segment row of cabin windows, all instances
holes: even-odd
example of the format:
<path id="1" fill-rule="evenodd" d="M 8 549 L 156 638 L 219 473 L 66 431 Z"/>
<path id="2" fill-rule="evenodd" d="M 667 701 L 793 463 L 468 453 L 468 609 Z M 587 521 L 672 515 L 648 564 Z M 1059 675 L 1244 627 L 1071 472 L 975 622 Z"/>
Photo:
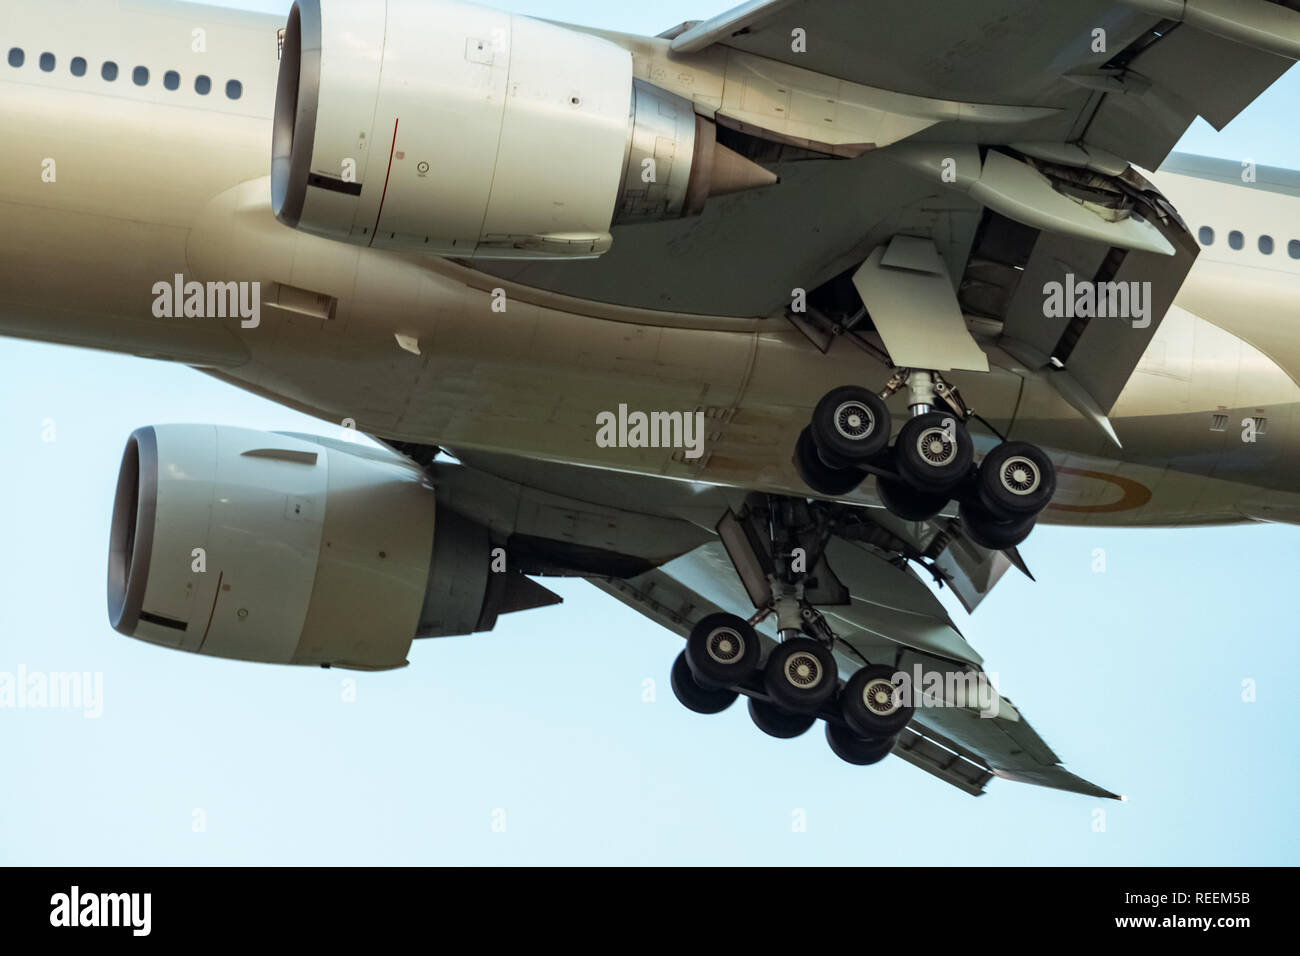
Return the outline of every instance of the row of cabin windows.
<path id="1" fill-rule="evenodd" d="M 1259 252 L 1265 255 L 1272 255 L 1275 250 L 1275 243 L 1273 237 L 1266 235 L 1261 235 L 1258 240 L 1257 245 Z M 1230 248 L 1236 251 L 1243 250 L 1245 243 L 1245 238 L 1242 232 L 1233 229 L 1228 235 L 1228 243 Z M 1212 246 L 1215 240 L 1215 232 L 1210 226 L 1202 226 L 1199 230 L 1198 238 L 1203 247 Z M 1287 247 L 1288 255 L 1293 259 L 1300 260 L 1300 240 L 1289 240 Z"/>
<path id="2" fill-rule="evenodd" d="M 100 70 L 101 77 L 106 81 L 116 81 L 119 72 L 118 65 L 112 61 L 104 61 Z M 137 65 L 131 73 L 133 84 L 143 87 L 148 84 L 150 75 L 147 67 Z M 170 69 L 163 74 L 163 85 L 166 90 L 175 91 L 180 87 L 180 74 Z M 73 76 L 84 76 L 87 71 L 87 62 L 82 56 L 72 57 L 68 66 Z M 201 95 L 208 95 L 212 86 L 211 78 L 205 75 L 197 75 L 194 81 L 194 91 Z M 25 53 L 21 48 L 15 47 L 8 51 L 8 62 L 11 67 L 22 67 L 25 61 Z M 55 54 L 44 52 L 38 59 L 39 68 L 45 72 L 52 72 L 56 66 Z M 226 83 L 225 90 L 227 97 L 233 100 L 239 99 L 242 94 L 242 84 L 233 78 Z"/>

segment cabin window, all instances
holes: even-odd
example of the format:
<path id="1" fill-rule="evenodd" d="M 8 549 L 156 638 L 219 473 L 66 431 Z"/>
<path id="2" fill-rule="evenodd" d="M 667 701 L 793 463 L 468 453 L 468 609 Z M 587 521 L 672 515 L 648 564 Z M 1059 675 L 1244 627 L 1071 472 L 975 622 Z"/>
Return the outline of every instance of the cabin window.
<path id="1" fill-rule="evenodd" d="M 39 67 L 44 72 L 51 72 L 55 69 L 56 61 L 54 54 L 46 52 L 41 54 L 39 61 Z"/>
<path id="2" fill-rule="evenodd" d="M 84 76 L 87 69 L 87 65 L 86 61 L 83 57 L 77 56 L 70 61 L 70 72 L 75 76 Z"/>
<path id="3" fill-rule="evenodd" d="M 1206 226 L 1202 226 L 1199 230 L 1199 240 L 1202 246 L 1207 247 L 1213 245 L 1215 238 L 1215 233 L 1212 227 Z"/>
<path id="4" fill-rule="evenodd" d="M 210 92 L 211 86 L 211 81 L 209 77 L 205 75 L 198 75 L 195 80 L 195 91 L 201 95 L 206 95 Z"/>
<path id="5" fill-rule="evenodd" d="M 111 61 L 105 61 L 101 68 L 101 75 L 104 80 L 112 82 L 116 80 L 118 73 L 118 68 L 115 62 Z"/>
<path id="6" fill-rule="evenodd" d="M 242 94 L 242 84 L 237 80 L 229 80 L 226 85 L 226 94 L 228 98 L 234 100 L 239 99 Z"/>
<path id="7" fill-rule="evenodd" d="M 163 83 L 165 88 L 170 91 L 174 91 L 179 88 L 180 78 L 178 72 L 169 70 L 164 75 Z"/>
<path id="8" fill-rule="evenodd" d="M 23 65 L 25 58 L 23 50 L 19 48 L 15 47 L 9 50 L 8 55 L 8 62 L 10 66 L 17 68 Z"/>
<path id="9" fill-rule="evenodd" d="M 145 86 L 148 82 L 149 76 L 149 72 L 147 68 L 142 66 L 138 66 L 134 68 L 132 76 L 134 84 L 138 86 Z"/>
<path id="10" fill-rule="evenodd" d="M 1267 235 L 1262 235 L 1258 241 L 1258 247 L 1260 252 L 1265 255 L 1272 255 L 1274 251 L 1275 246 L 1273 238 Z"/>
<path id="11" fill-rule="evenodd" d="M 1244 247 L 1244 236 L 1242 232 L 1235 230 L 1229 233 L 1228 239 L 1230 247 L 1234 250 L 1241 251 Z"/>
<path id="12" fill-rule="evenodd" d="M 1292 259 L 1300 260 L 1300 240 L 1291 240 L 1288 245 L 1288 253 Z"/>

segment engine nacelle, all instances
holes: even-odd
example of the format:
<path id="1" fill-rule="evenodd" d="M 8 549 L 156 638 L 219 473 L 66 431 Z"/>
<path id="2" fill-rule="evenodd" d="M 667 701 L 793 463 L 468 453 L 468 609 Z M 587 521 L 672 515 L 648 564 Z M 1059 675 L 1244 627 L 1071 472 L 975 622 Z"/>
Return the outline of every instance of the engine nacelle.
<path id="1" fill-rule="evenodd" d="M 716 142 L 715 124 L 696 115 L 691 101 L 634 78 L 631 52 L 601 38 L 540 21 L 450 0 L 373 0 L 370 4 L 297 0 L 286 25 L 275 109 L 271 204 L 280 221 L 317 235 L 361 245 L 469 258 L 591 258 L 610 249 L 612 225 L 677 218 L 700 212 L 707 197 L 773 183 L 776 176 Z"/>
<path id="2" fill-rule="evenodd" d="M 362 446 L 210 425 L 168 425 L 137 429 L 127 440 L 113 510 L 107 584 L 110 623 L 119 632 L 160 645 L 213 656 L 269 663 L 318 664 L 373 670 L 403 666 L 413 638 L 491 630 L 498 612 L 552 603 L 550 592 L 514 573 L 491 573 L 493 544 L 487 529 L 438 507 L 434 491 L 419 468 L 396 456 Z"/>

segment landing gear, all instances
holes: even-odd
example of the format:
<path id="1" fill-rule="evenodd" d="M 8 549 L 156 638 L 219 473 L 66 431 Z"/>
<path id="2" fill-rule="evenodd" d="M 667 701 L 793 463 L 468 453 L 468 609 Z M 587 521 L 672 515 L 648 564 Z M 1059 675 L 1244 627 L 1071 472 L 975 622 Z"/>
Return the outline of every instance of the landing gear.
<path id="1" fill-rule="evenodd" d="M 845 724 L 858 736 L 881 738 L 894 736 L 905 728 L 913 716 L 914 708 L 904 703 L 899 689 L 893 682 L 894 671 L 887 666 L 869 665 L 859 670 L 850 678 L 840 696 L 840 708 Z"/>
<path id="2" fill-rule="evenodd" d="M 900 476 L 913 488 L 927 493 L 950 495 L 969 474 L 973 459 L 973 448 L 967 429 L 951 414 L 940 412 L 927 412 L 911 419 L 901 429 L 895 447 L 895 459 Z"/>
<path id="3" fill-rule="evenodd" d="M 686 661 L 685 653 L 681 653 L 675 660 L 671 671 L 670 680 L 672 689 L 679 702 L 688 709 L 696 713 L 709 715 L 719 713 L 728 708 L 738 697 L 738 691 L 721 688 L 710 688 L 701 686 L 694 678 Z"/>
<path id="4" fill-rule="evenodd" d="M 830 700 L 836 691 L 838 668 L 830 649 L 813 639 L 800 637 L 787 640 L 772 651 L 764 670 L 764 681 L 767 692 L 778 705 L 792 712 L 808 714 L 815 713 Z"/>
<path id="5" fill-rule="evenodd" d="M 938 515 L 948 503 L 950 497 L 946 494 L 937 494 L 918 490 L 900 479 L 878 477 L 876 486 L 878 495 L 888 511 L 892 514 L 907 521 L 926 521 Z"/>
<path id="6" fill-rule="evenodd" d="M 880 395 L 858 386 L 846 386 L 831 390 L 819 403 L 812 416 L 811 437 L 817 449 L 829 464 L 844 467 L 870 463 L 887 449 L 891 432 L 891 415 Z"/>
<path id="7" fill-rule="evenodd" d="M 850 493 L 865 479 L 866 473 L 860 469 L 849 467 L 836 467 L 826 464 L 813 439 L 810 426 L 802 431 L 796 444 L 794 459 L 796 470 L 804 483 L 819 494 L 831 497 L 839 497 Z"/>
<path id="8" fill-rule="evenodd" d="M 749 713 L 754 724 L 764 733 L 779 739 L 789 739 L 800 736 L 810 729 L 817 719 L 814 715 L 792 713 L 766 701 L 751 697 L 748 703 Z"/>
<path id="9" fill-rule="evenodd" d="M 961 506 L 960 512 L 962 532 L 974 543 L 989 550 L 1005 550 L 1018 545 L 1028 538 L 1036 523 L 1036 514 L 1007 520 L 993 513 L 976 501 L 966 501 Z"/>
<path id="10" fill-rule="evenodd" d="M 1049 458 L 1036 446 L 1022 442 L 1004 442 L 986 455 L 980 467 L 977 483 L 977 492 L 980 503 L 991 513 L 1007 520 L 1028 515 L 1037 515 L 1051 500 L 1055 492 L 1056 482 L 1055 470 Z"/>
<path id="11" fill-rule="evenodd" d="M 862 766 L 878 763 L 891 753 L 894 743 L 894 738 L 866 738 L 858 736 L 844 726 L 828 722 L 826 726 L 826 737 L 831 750 L 841 759 L 851 764 Z"/>
<path id="12" fill-rule="evenodd" d="M 706 616 L 695 625 L 688 638 L 685 653 L 685 659 L 696 682 L 703 687 L 725 687 L 741 684 L 757 669 L 761 653 L 758 635 L 745 620 L 730 614 L 720 613 Z"/>
<path id="13" fill-rule="evenodd" d="M 875 476 L 878 496 L 888 512 L 908 522 L 927 521 L 939 515 L 954 497 L 960 500 L 961 529 L 972 542 L 991 550 L 1004 550 L 1022 543 L 1032 530 L 1038 515 L 1050 502 L 1056 489 L 1055 469 L 1043 450 L 1024 442 L 1002 442 L 976 466 L 973 442 L 965 423 L 973 416 L 957 391 L 936 372 L 916 369 L 898 369 L 879 394 L 857 386 L 842 386 L 827 393 L 815 408 L 810 425 L 799 435 L 793 461 L 802 480 L 819 495 L 838 498 L 853 492 L 869 473 Z M 902 425 L 891 449 L 888 442 L 891 417 L 884 399 L 906 389 L 912 417 Z"/>
<path id="14" fill-rule="evenodd" d="M 912 717 L 912 708 L 903 705 L 890 682 L 894 671 L 891 667 L 866 665 L 841 684 L 840 671 L 852 657 L 837 657 L 833 650 L 842 645 L 863 662 L 862 654 L 835 634 L 819 607 L 850 604 L 849 593 L 826 560 L 825 550 L 833 535 L 842 531 L 836 513 L 857 510 L 800 499 L 751 494 L 739 512 L 729 511 L 717 527 L 718 534 L 757 613 L 749 621 L 728 613 L 706 614 L 691 628 L 685 649 L 674 662 L 671 682 L 675 695 L 688 709 L 705 714 L 721 712 L 743 693 L 753 723 L 766 735 L 785 740 L 801 736 L 820 720 L 827 724 L 827 736 L 834 753 L 852 763 L 863 765 L 882 761 Z M 777 640 L 757 632 L 756 625 L 766 618 L 774 621 Z"/>

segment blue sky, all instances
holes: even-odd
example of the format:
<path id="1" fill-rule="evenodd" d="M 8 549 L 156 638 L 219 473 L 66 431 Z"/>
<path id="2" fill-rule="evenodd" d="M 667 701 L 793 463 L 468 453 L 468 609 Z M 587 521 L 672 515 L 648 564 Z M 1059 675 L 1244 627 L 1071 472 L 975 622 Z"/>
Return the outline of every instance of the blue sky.
<path id="1" fill-rule="evenodd" d="M 17 864 L 674 863 L 852 864 L 882 857 L 905 864 L 1295 864 L 1300 858 L 1295 809 L 1300 698 L 1282 678 L 1300 668 L 1293 580 L 1300 529 L 1278 526 L 1152 532 L 1041 528 L 1022 549 L 1039 582 L 1010 575 L 972 618 L 948 602 L 955 619 L 1015 703 L 1073 771 L 1131 798 L 1121 805 L 998 781 L 974 799 L 893 758 L 874 768 L 849 768 L 831 755 L 820 732 L 778 742 L 753 729 L 742 705 L 711 719 L 686 712 L 672 697 L 666 675 L 681 641 L 582 582 L 559 583 L 565 605 L 504 618 L 493 634 L 416 643 L 405 671 L 374 675 L 241 664 L 169 652 L 118 635 L 106 624 L 103 570 L 111 499 L 123 441 L 139 424 L 191 421 L 333 433 L 330 426 L 279 408 L 183 367 L 0 338 L 1 500 L 8 503 L 0 562 L 0 670 L 103 672 L 103 715 L 89 720 L 76 710 L 0 710 L 6 784 L 0 791 L 0 861 Z M 1294 105 L 1300 98 L 1300 77 L 1293 71 L 1222 135 L 1198 123 L 1183 149 L 1300 168 Z M 679 2 L 651 4 L 502 3 L 525 13 L 648 33 L 717 11 Z M 1106 572 L 1092 571 L 1095 548 L 1106 550 Z M 1257 701 L 1241 700 L 1246 679 L 1256 681 Z M 343 700 L 346 679 L 356 680 L 356 701 Z"/>

